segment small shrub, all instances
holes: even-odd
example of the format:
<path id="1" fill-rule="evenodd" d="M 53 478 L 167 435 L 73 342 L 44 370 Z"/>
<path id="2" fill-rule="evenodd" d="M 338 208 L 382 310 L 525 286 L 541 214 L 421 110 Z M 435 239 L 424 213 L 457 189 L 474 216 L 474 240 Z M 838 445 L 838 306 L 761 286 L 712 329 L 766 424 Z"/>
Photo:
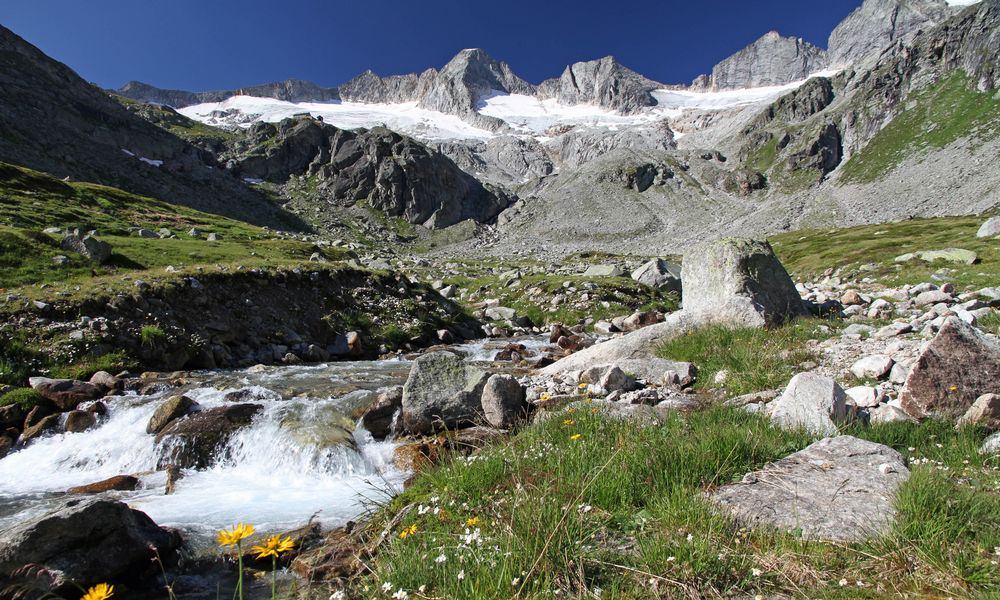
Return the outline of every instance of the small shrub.
<path id="1" fill-rule="evenodd" d="M 41 394 L 30 388 L 19 388 L 0 396 L 0 407 L 6 407 L 14 404 L 18 404 L 26 410 L 30 409 L 44 402 L 45 398 Z"/>
<path id="2" fill-rule="evenodd" d="M 142 327 L 140 334 L 140 339 L 143 346 L 153 347 L 161 343 L 166 340 L 166 334 L 162 328 L 156 325 L 147 325 Z"/>

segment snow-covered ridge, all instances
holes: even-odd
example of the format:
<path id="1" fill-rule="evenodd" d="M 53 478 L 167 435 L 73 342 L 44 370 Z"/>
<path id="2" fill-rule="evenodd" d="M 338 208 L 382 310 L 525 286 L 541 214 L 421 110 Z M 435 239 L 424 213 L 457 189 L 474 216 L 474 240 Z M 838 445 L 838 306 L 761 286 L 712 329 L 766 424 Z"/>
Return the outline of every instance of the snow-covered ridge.
<path id="1" fill-rule="evenodd" d="M 658 105 L 637 114 L 626 115 L 598 106 L 588 104 L 566 105 L 554 99 L 542 100 L 533 96 L 518 94 L 494 93 L 481 98 L 477 106 L 477 113 L 503 120 L 518 135 L 547 139 L 552 135 L 553 129 L 562 127 L 615 129 L 638 126 L 666 119 L 676 119 L 689 110 L 712 111 L 770 102 L 802 85 L 806 79 L 785 85 L 722 91 L 695 91 L 684 89 L 662 89 L 651 92 Z M 235 96 L 221 102 L 200 104 L 183 108 L 178 111 L 190 118 L 210 125 L 247 127 L 255 121 L 276 122 L 295 115 L 307 113 L 337 127 L 351 129 L 383 126 L 425 141 L 465 140 L 483 140 L 502 135 L 474 126 L 457 116 L 418 107 L 416 102 L 392 104 L 373 104 L 356 102 L 294 103 L 275 99 L 246 96 Z M 830 76 L 837 71 L 823 71 L 812 76 Z"/>

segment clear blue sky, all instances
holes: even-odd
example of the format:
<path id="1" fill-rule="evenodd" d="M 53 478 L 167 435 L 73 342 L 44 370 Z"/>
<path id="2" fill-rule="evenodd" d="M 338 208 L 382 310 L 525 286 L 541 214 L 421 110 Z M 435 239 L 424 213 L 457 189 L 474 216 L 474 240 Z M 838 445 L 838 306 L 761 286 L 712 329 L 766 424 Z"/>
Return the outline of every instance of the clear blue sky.
<path id="1" fill-rule="evenodd" d="M 684 83 L 771 29 L 826 47 L 827 34 L 862 0 L 494 0 L 490 2 L 429 0 L 0 0 L 0 22 L 89 80 L 110 89 L 135 78 L 161 87 L 192 90 L 226 89 L 290 78 L 308 79 L 325 86 L 336 86 L 368 68 L 382 75 L 417 72 L 429 67 L 440 67 L 464 47 L 482 47 L 533 84 L 558 75 L 568 63 L 613 55 L 630 68 L 664 83 Z"/>

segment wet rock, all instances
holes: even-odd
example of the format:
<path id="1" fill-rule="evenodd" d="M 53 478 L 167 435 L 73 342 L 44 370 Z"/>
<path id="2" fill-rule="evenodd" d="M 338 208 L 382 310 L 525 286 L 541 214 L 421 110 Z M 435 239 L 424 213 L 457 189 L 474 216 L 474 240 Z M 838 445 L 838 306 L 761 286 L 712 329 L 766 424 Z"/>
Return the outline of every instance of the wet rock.
<path id="1" fill-rule="evenodd" d="M 427 433 L 440 428 L 450 429 L 471 426 L 477 421 L 482 409 L 481 396 L 489 375 L 478 368 L 467 366 L 462 358 L 449 352 L 442 351 L 423 355 L 414 362 L 403 389 L 402 412 L 404 429 L 412 433 Z"/>
<path id="2" fill-rule="evenodd" d="M 848 420 L 848 409 L 846 403 L 846 393 L 836 382 L 829 378 L 815 373 L 808 372 L 798 374 L 792 378 L 782 396 L 767 406 L 771 421 L 782 428 L 791 429 L 802 428 L 814 435 L 837 435 L 837 424 Z"/>
<path id="3" fill-rule="evenodd" d="M 193 400 L 185 396 L 173 396 L 164 401 L 156 410 L 148 422 L 146 428 L 146 433 L 151 434 L 157 434 L 169 425 L 174 420 L 185 416 L 194 410 L 197 405 Z"/>
<path id="4" fill-rule="evenodd" d="M 125 503 L 104 499 L 76 497 L 63 502 L 52 511 L 27 520 L 0 532 L 0 579 L 11 577 L 12 573 L 28 564 L 39 565 L 53 576 L 52 592 L 70 592 L 74 586 L 85 587 L 101 582 L 114 581 L 126 576 L 135 576 L 154 567 L 152 561 L 157 551 L 162 559 L 168 560 L 181 543 L 177 533 L 158 527 L 145 513 L 129 508 Z"/>
<path id="5" fill-rule="evenodd" d="M 379 389 L 377 399 L 366 410 L 361 419 L 361 425 L 371 433 L 374 439 L 379 440 L 385 439 L 392 435 L 394 422 L 402 410 L 403 386 L 395 386 L 387 388 Z"/>
<path id="6" fill-rule="evenodd" d="M 303 552 L 292 561 L 290 569 L 303 578 L 312 582 L 336 580 L 353 576 L 361 570 L 362 564 L 360 560 L 362 549 L 359 543 L 345 527 L 328 533 L 321 544 L 317 547 Z"/>
<path id="7" fill-rule="evenodd" d="M 428 438 L 417 441 L 406 443 L 396 447 L 393 452 L 393 464 L 400 470 L 414 473 L 419 472 L 439 463 L 443 459 L 446 450 L 443 440 L 438 438 Z"/>
<path id="8" fill-rule="evenodd" d="M 524 419 L 528 405 L 525 400 L 525 391 L 517 380 L 512 375 L 504 375 L 496 374 L 489 377 L 483 390 L 481 398 L 482 409 L 486 422 L 496 428 L 507 429 L 512 427 Z"/>
<path id="9" fill-rule="evenodd" d="M 119 475 L 104 480 L 89 484 L 70 488 L 66 493 L 73 494 L 95 494 L 110 491 L 133 491 L 138 487 L 139 481 L 136 477 L 129 475 Z"/>
<path id="10" fill-rule="evenodd" d="M 28 419 L 26 419 L 26 425 L 21 435 L 21 441 L 25 443 L 39 437 L 48 432 L 58 430 L 60 423 L 62 417 L 58 414 L 49 414 L 40 419 L 32 425 L 27 425 Z"/>
<path id="11" fill-rule="evenodd" d="M 892 524 L 895 514 L 894 500 L 899 487 L 910 475 L 904 457 L 889 447 L 848 436 L 839 436 L 821 440 L 800 451 L 745 476 L 742 482 L 722 487 L 710 496 L 721 508 L 749 527 L 765 526 L 783 531 L 800 531 L 804 538 L 851 542 L 860 541 L 886 532 Z"/>
<path id="12" fill-rule="evenodd" d="M 156 442 L 161 445 L 161 456 L 158 465 L 159 469 L 171 463 L 183 468 L 203 469 L 214 463 L 218 453 L 234 432 L 250 424 L 254 417 L 263 407 L 258 404 L 237 404 L 210 409 L 190 415 L 185 418 L 174 420 L 155 436 Z"/>
<path id="13" fill-rule="evenodd" d="M 924 348 L 914 364 L 900 393 L 901 407 L 911 416 L 918 419 L 934 416 L 957 418 L 962 416 L 981 395 L 997 392 L 997 383 L 1000 379 L 1000 344 L 984 335 L 976 328 L 955 317 L 948 317 L 933 340 Z"/>
<path id="14" fill-rule="evenodd" d="M 64 425 L 64 430 L 68 433 L 77 433 L 85 431 L 95 426 L 97 422 L 97 418 L 96 414 L 90 411 L 80 410 L 75 410 L 67 413 Z"/>
<path id="15" fill-rule="evenodd" d="M 85 382 L 66 379 L 52 379 L 41 377 L 33 377 L 29 379 L 29 383 L 34 390 L 55 404 L 60 410 L 67 411 L 73 410 L 81 402 L 97 399 L 104 396 L 104 390 L 93 384 Z"/>
<path id="16" fill-rule="evenodd" d="M 781 324 L 793 318 L 807 315 L 801 299 L 786 271 L 767 242 L 743 239 L 728 238 L 693 247 L 684 257 L 684 281 L 683 298 L 684 312 L 691 318 L 702 323 L 717 323 L 738 326 L 763 327 Z"/>

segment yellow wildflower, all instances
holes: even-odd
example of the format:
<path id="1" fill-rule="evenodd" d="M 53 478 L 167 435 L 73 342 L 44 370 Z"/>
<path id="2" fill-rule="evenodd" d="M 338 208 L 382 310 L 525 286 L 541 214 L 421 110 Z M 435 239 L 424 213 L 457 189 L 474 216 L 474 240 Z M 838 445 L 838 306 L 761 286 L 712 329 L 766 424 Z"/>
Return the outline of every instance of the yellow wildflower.
<path id="1" fill-rule="evenodd" d="M 955 385 L 953 385 L 948 388 L 948 389 L 950 392 L 954 392 L 958 390 L 958 387 Z"/>
<path id="2" fill-rule="evenodd" d="M 90 588 L 80 600 L 106 600 L 113 595 L 113 586 L 105 583 L 100 583 Z"/>
<path id="3" fill-rule="evenodd" d="M 577 441 L 582 438 L 582 435 L 578 433 L 570 436 L 570 440 L 573 441 Z"/>
<path id="4" fill-rule="evenodd" d="M 270 556 L 276 558 L 281 554 L 288 552 L 295 548 L 293 540 L 289 537 L 282 539 L 277 534 L 268 538 L 264 545 L 252 546 L 251 551 L 257 554 L 256 558 L 259 560 Z"/>
<path id="5" fill-rule="evenodd" d="M 239 523 L 233 526 L 232 530 L 222 530 L 217 533 L 217 540 L 220 545 L 225 546 L 237 545 L 241 541 L 251 536 L 255 533 L 255 528 L 249 524 Z"/>
<path id="6" fill-rule="evenodd" d="M 566 419 L 563 421 L 563 425 L 569 426 L 574 424 L 575 423 L 574 420 L 570 419 Z"/>
<path id="7" fill-rule="evenodd" d="M 577 386 L 580 390 L 584 390 L 587 389 L 588 385 L 587 383 L 581 383 Z"/>
<path id="8" fill-rule="evenodd" d="M 399 537 L 400 539 L 404 539 L 415 534 L 417 532 L 418 528 L 416 524 L 413 524 L 406 528 L 405 528 L 400 532 Z"/>
<path id="9" fill-rule="evenodd" d="M 467 518 L 466 525 L 468 527 L 473 527 L 479 524 L 480 520 L 478 517 L 472 517 L 468 519 Z"/>
<path id="10" fill-rule="evenodd" d="M 551 395 L 547 392 L 543 392 L 540 397 L 540 401 L 545 402 L 551 400 Z"/>

